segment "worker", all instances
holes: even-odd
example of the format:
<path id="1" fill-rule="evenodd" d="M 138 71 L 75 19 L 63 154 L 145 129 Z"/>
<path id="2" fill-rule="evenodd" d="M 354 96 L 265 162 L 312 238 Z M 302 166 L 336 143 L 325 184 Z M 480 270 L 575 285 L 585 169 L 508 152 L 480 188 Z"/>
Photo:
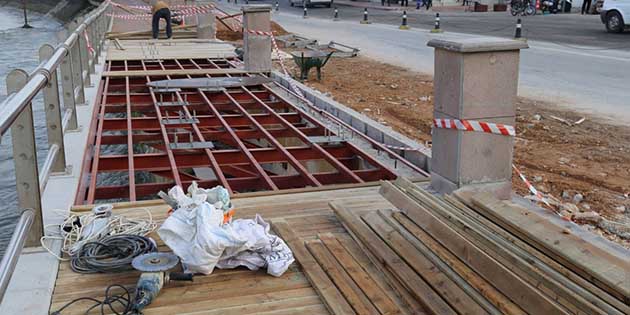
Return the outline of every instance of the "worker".
<path id="1" fill-rule="evenodd" d="M 159 25 L 160 19 L 164 19 L 166 22 L 166 35 L 169 40 L 172 36 L 171 12 L 167 4 L 163 1 L 151 0 L 152 10 L 152 33 L 153 39 L 158 39 L 159 29 Z"/>

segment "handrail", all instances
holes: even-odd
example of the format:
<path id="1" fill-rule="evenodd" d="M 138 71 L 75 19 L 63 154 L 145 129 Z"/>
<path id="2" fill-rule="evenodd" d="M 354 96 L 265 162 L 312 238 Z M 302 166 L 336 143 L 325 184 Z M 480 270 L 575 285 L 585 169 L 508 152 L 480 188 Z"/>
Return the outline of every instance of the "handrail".
<path id="1" fill-rule="evenodd" d="M 10 128 L 17 118 L 31 102 L 36 95 L 49 83 L 52 74 L 54 74 L 58 66 L 69 53 L 71 48 L 90 24 L 92 24 L 109 6 L 109 1 L 105 1 L 101 6 L 92 12 L 69 36 L 64 42 L 58 45 L 53 54 L 49 59 L 41 63 L 29 76 L 28 82 L 18 91 L 9 95 L 5 101 L 0 106 L 2 110 L 0 113 L 0 136 L 4 135 Z"/>
<path id="2" fill-rule="evenodd" d="M 7 248 L 0 264 L 0 304 L 1 304 L 19 258 L 25 242 L 33 222 L 35 214 L 31 208 L 23 211 L 17 224 Z"/>

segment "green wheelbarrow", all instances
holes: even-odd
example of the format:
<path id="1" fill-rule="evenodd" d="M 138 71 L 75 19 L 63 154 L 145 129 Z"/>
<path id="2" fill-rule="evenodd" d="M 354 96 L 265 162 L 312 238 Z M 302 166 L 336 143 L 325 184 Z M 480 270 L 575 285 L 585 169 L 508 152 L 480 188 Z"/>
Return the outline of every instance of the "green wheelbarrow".
<path id="1" fill-rule="evenodd" d="M 311 68 L 315 67 L 317 70 L 317 81 L 321 80 L 321 68 L 323 68 L 330 58 L 334 52 L 330 52 L 330 53 L 317 50 L 309 50 L 305 51 L 296 51 L 290 52 L 295 62 L 300 68 L 300 80 L 305 80 L 308 78 L 308 74 Z"/>

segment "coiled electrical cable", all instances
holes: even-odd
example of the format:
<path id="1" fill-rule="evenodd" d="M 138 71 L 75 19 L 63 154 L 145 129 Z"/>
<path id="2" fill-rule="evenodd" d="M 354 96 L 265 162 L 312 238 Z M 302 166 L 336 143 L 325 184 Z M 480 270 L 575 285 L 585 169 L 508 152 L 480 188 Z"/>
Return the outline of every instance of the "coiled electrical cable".
<path id="1" fill-rule="evenodd" d="M 134 258 L 140 255 L 158 250 L 151 239 L 143 236 L 121 234 L 116 235 L 107 236 L 97 241 L 89 242 L 83 245 L 76 254 L 72 256 L 70 264 L 73 271 L 80 273 L 105 273 L 126 271 L 132 269 L 131 263 Z"/>

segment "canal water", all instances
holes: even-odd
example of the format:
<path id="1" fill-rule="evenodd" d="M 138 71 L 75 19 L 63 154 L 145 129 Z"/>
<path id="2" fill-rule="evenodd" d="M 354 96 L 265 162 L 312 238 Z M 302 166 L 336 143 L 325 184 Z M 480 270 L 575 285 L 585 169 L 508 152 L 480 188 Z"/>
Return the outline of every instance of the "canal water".
<path id="1" fill-rule="evenodd" d="M 23 12 L 15 8 L 0 5 L 0 104 L 7 96 L 5 76 L 13 69 L 20 68 L 30 73 L 38 64 L 38 51 L 40 46 L 46 43 L 55 45 L 59 42 L 58 38 L 63 31 L 63 25 L 55 19 L 45 15 L 29 12 L 29 24 L 34 27 L 30 29 L 23 29 Z M 13 166 L 10 131 L 2 137 L 0 148 L 0 256 L 2 255 L 14 228 L 18 215 L 16 198 L 14 164 Z M 41 95 L 33 102 L 34 118 L 36 129 L 36 138 L 38 149 L 38 159 L 40 168 L 47 154 L 47 144 L 43 107 Z M 4 108 L 0 108 L 1 115 Z"/>

